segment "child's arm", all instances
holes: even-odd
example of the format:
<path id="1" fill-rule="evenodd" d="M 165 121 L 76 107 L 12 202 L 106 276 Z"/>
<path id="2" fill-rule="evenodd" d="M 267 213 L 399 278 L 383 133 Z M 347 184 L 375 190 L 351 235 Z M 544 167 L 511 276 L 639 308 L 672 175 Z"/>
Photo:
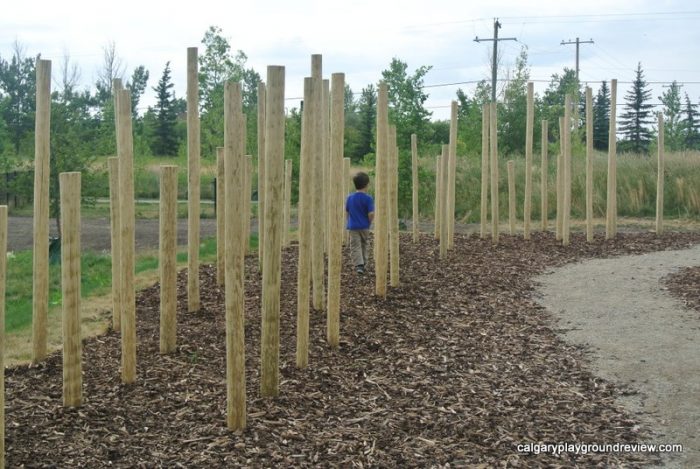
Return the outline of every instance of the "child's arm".
<path id="1" fill-rule="evenodd" d="M 373 211 L 368 213 L 368 217 L 370 224 L 373 222 L 375 213 Z"/>

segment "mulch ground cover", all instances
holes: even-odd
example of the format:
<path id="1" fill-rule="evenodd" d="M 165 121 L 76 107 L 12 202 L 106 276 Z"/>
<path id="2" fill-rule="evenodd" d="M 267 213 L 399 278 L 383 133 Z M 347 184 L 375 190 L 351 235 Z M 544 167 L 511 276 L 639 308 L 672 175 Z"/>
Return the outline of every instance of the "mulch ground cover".
<path id="1" fill-rule="evenodd" d="M 674 273 L 667 276 L 664 280 L 666 286 L 671 293 L 682 301 L 687 307 L 696 309 L 700 313 L 700 266 L 682 268 Z"/>
<path id="2" fill-rule="evenodd" d="M 225 429 L 225 360 L 224 293 L 215 283 L 215 270 L 208 265 L 201 268 L 202 310 L 197 313 L 186 313 L 186 272 L 179 273 L 178 348 L 174 355 L 159 355 L 159 286 L 154 286 L 138 294 L 138 379 L 135 385 L 120 384 L 120 337 L 113 332 L 83 341 L 84 404 L 76 409 L 62 408 L 61 355 L 56 353 L 40 365 L 6 370 L 6 446 L 8 467 L 229 467 L 239 465 L 274 467 L 307 466 L 459 467 L 469 465 L 525 467 L 540 466 L 638 465 L 656 460 L 654 455 L 625 453 L 539 455 L 519 453 L 515 445 L 540 442 L 631 443 L 648 441 L 651 432 L 616 405 L 614 397 L 623 391 L 590 373 L 584 352 L 559 340 L 551 318 L 533 299 L 533 275 L 570 261 L 687 247 L 700 241 L 700 234 L 668 234 L 659 240 L 652 234 L 622 234 L 615 240 L 587 244 L 581 235 L 573 235 L 571 246 L 564 248 L 549 234 L 535 233 L 531 241 L 505 236 L 496 248 L 488 241 L 459 234 L 447 259 L 439 260 L 437 242 L 427 235 L 415 246 L 406 235 L 401 240 L 401 287 L 390 289 L 386 299 L 375 298 L 373 270 L 363 277 L 346 267 L 342 279 L 341 344 L 337 351 L 330 350 L 325 343 L 325 314 L 312 312 L 310 367 L 296 370 L 294 357 L 296 313 L 296 247 L 284 250 L 281 308 L 281 381 L 279 398 L 259 398 L 260 326 L 260 283 L 256 257 L 246 258 L 246 356 L 248 387 L 248 429 L 238 434 Z"/>

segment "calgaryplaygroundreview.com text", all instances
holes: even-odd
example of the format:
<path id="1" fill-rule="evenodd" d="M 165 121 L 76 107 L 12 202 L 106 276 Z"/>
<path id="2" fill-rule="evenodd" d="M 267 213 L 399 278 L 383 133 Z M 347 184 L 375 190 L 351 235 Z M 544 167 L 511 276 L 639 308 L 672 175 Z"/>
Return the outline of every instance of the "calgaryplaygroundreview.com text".
<path id="1" fill-rule="evenodd" d="M 683 453 L 683 446 L 680 444 L 651 444 L 637 443 L 633 444 L 623 443 L 606 444 L 566 443 L 527 443 L 515 445 L 518 453 L 525 454 L 549 454 L 558 455 L 564 453 L 571 453 L 584 455 L 592 453 Z"/>

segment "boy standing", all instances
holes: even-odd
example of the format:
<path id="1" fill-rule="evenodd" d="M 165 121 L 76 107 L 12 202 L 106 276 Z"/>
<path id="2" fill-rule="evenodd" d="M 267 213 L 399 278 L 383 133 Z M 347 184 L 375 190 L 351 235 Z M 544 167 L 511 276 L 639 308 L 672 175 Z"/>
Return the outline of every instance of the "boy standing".
<path id="1" fill-rule="evenodd" d="M 367 244 L 369 229 L 374 217 L 374 200 L 367 192 L 369 181 L 369 176 L 363 172 L 359 172 L 353 177 L 353 181 L 356 191 L 348 196 L 346 201 L 347 223 L 347 228 L 350 234 L 350 248 L 352 261 L 358 274 L 364 274 L 366 265 L 368 261 Z"/>

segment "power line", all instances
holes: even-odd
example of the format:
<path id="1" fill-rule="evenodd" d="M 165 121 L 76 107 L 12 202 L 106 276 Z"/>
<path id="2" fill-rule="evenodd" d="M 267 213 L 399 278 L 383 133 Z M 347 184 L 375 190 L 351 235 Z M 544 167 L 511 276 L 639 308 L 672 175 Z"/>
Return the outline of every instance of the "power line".
<path id="1" fill-rule="evenodd" d="M 567 45 L 574 44 L 576 45 L 575 54 L 575 62 L 576 80 L 579 81 L 579 52 L 580 44 L 592 44 L 595 42 L 591 39 L 587 41 L 581 41 L 577 36 L 575 41 L 570 40 L 566 42 L 562 40 L 560 45 Z"/>
<path id="2" fill-rule="evenodd" d="M 497 58 L 497 49 L 499 41 L 517 41 L 517 39 L 513 37 L 511 38 L 498 38 L 498 30 L 502 27 L 497 17 L 494 20 L 494 37 L 487 39 L 481 39 L 477 36 L 474 40 L 476 42 L 484 42 L 489 41 L 493 42 L 492 76 L 492 102 L 496 103 L 496 90 L 498 61 Z"/>

